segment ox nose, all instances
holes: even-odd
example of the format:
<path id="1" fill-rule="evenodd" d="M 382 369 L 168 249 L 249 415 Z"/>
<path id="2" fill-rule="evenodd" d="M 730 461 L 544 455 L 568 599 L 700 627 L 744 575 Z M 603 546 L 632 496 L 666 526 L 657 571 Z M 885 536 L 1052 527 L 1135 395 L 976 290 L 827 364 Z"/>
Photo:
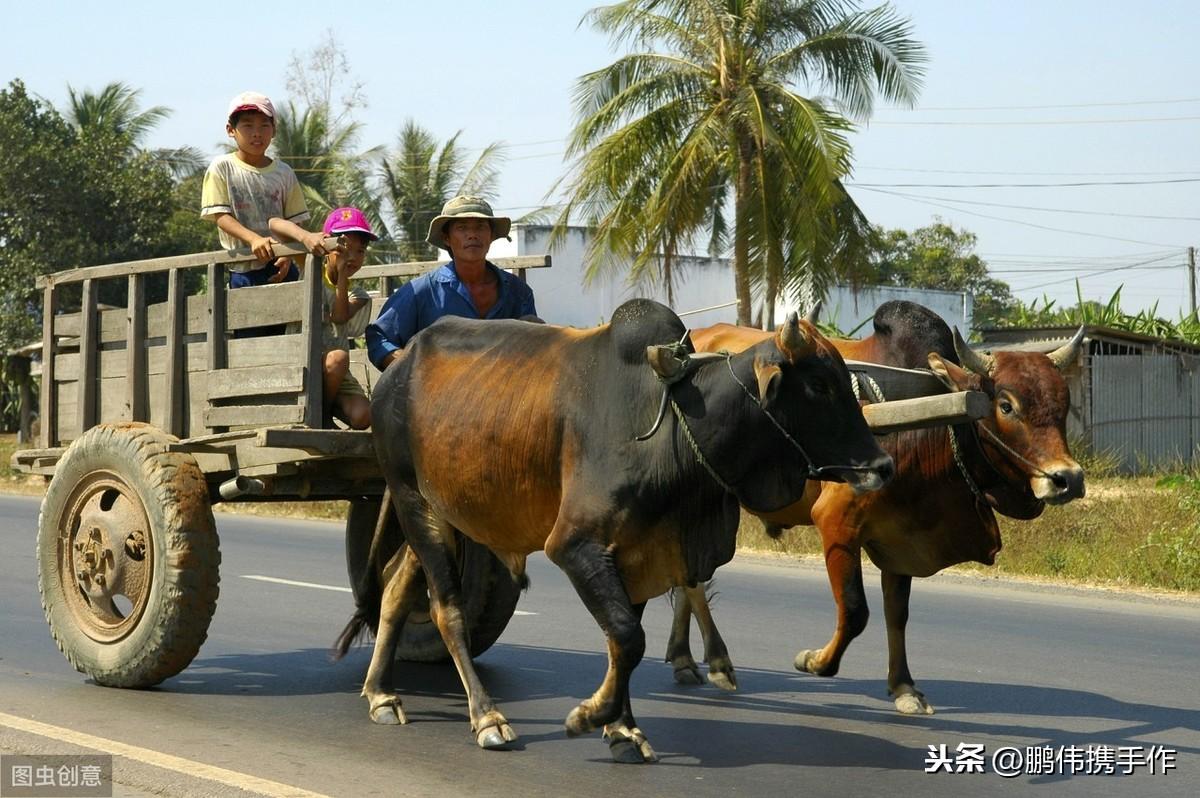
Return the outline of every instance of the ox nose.
<path id="1" fill-rule="evenodd" d="M 1059 504 L 1084 497 L 1086 491 L 1084 470 L 1079 466 L 1075 464 L 1061 466 L 1048 471 L 1048 477 L 1043 480 L 1048 483 L 1048 489 L 1045 496 L 1039 497 L 1050 504 Z"/>
<path id="2" fill-rule="evenodd" d="M 895 467 L 894 462 L 890 456 L 884 454 L 867 465 L 867 469 L 848 472 L 846 480 L 856 494 L 877 490 L 881 488 L 892 479 L 895 473 Z"/>

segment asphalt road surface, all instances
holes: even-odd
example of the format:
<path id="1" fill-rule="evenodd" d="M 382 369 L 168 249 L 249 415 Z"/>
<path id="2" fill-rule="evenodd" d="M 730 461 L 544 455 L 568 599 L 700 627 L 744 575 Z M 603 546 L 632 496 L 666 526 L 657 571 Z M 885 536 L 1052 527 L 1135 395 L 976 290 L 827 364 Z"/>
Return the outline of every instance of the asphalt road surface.
<path id="1" fill-rule="evenodd" d="M 719 572 L 714 610 L 738 670 L 740 692 L 676 686 L 662 657 L 671 616 L 665 599 L 646 608 L 647 656 L 633 677 L 634 711 L 662 761 L 638 767 L 613 764 L 599 735 L 566 739 L 561 721 L 601 680 L 605 666 L 603 637 L 562 575 L 540 555 L 531 558 L 532 587 L 499 643 L 479 658 L 480 674 L 521 738 L 510 752 L 480 751 L 470 735 L 461 685 L 451 666 L 398 664 L 395 673 L 410 723 L 403 727 L 373 726 L 359 692 L 370 651 L 361 647 L 340 663 L 330 662 L 328 648 L 352 612 L 339 525 L 217 514 L 223 557 L 220 601 L 207 641 L 190 668 L 154 689 L 135 691 L 100 688 L 72 669 L 50 638 L 39 603 L 35 559 L 37 499 L 0 495 L 0 755 L 112 753 L 115 796 L 333 795 L 337 796 L 900 795 L 1200 795 L 1200 603 L 941 576 L 915 583 L 909 635 L 911 670 L 938 713 L 923 717 L 900 717 L 885 693 L 886 657 L 879 591 L 868 590 L 876 614 L 833 680 L 796 673 L 790 665 L 795 650 L 823 645 L 832 629 L 833 608 L 823 571 L 812 565 L 742 557 Z M 1106 752 L 1112 753 L 1114 775 L 1084 772 L 1104 769 Z M 996 761 L 1018 775 L 1000 776 Z"/>

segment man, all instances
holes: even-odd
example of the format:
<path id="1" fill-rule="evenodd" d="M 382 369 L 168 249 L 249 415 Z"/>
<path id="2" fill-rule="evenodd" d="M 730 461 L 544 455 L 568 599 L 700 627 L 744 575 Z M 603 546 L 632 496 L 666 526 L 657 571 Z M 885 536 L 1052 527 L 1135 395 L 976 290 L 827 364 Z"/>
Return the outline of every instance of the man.
<path id="1" fill-rule="evenodd" d="M 457 196 L 445 204 L 440 214 L 431 221 L 427 242 L 450 252 L 450 262 L 405 284 L 388 299 L 376 320 L 367 327 L 366 336 L 369 360 L 381 371 L 394 361 L 414 335 L 440 318 L 447 315 L 484 319 L 515 319 L 536 314 L 533 292 L 522 280 L 485 260 L 491 243 L 497 237 L 507 237 L 511 226 L 511 218 L 494 216 L 490 205 L 479 197 Z"/>

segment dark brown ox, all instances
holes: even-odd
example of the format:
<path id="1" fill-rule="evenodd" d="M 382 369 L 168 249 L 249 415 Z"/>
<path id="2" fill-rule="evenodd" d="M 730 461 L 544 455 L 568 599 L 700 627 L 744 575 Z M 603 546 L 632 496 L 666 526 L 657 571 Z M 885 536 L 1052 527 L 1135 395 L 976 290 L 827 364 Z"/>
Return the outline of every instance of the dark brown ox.
<path id="1" fill-rule="evenodd" d="M 507 321 L 482 322 L 446 317 L 421 333 L 380 379 L 372 402 L 375 443 L 397 516 L 430 586 L 431 612 L 467 690 L 471 727 L 481 748 L 503 747 L 517 737 L 474 671 L 464 630 L 459 577 L 451 547 L 455 529 L 490 549 L 522 578 L 527 554 L 541 550 L 565 572 L 608 639 L 608 672 L 599 688 L 568 715 L 565 730 L 574 737 L 604 726 L 614 760 L 648 762 L 656 757 L 630 710 L 629 677 L 645 651 L 641 615 L 647 600 L 676 586 L 704 580 L 733 556 L 740 504 L 766 511 L 798 502 L 810 475 L 847 480 L 860 489 L 876 489 L 891 475 L 892 465 L 872 436 L 855 401 L 842 357 L 810 324 L 793 317 L 778 334 L 730 358 L 695 359 L 684 344 L 685 327 L 667 307 L 636 299 L 618 308 L 610 325 L 580 330 Z M 386 585 L 374 653 L 363 691 L 374 722 L 404 722 L 399 696 L 385 688 L 384 677 L 418 572 L 401 566 Z M 659 430 L 647 438 L 657 408 L 670 405 Z"/>
<path id="2" fill-rule="evenodd" d="M 900 713 L 932 715 L 933 709 L 915 685 L 907 663 L 905 635 L 912 578 L 931 575 L 948 566 L 969 561 L 992 565 L 1002 545 L 995 512 L 1018 519 L 1035 519 L 1047 504 L 1061 504 L 1084 495 L 1084 473 L 1070 454 L 1064 431 L 1070 396 L 1060 370 L 1077 358 L 1083 330 L 1070 343 L 1049 355 L 1021 352 L 974 353 L 932 311 L 909 302 L 884 304 L 876 313 L 874 335 L 860 341 L 832 341 L 845 358 L 907 368 L 929 367 L 951 391 L 982 390 L 992 399 L 992 413 L 975 424 L 900 432 L 879 439 L 896 463 L 896 477 L 879 492 L 857 495 L 836 484 L 811 482 L 803 500 L 776 513 L 758 513 L 773 534 L 794 525 L 816 525 L 821 535 L 827 571 L 837 606 L 837 625 L 832 638 L 822 649 L 800 651 L 794 662 L 796 669 L 823 676 L 835 676 L 848 645 L 866 626 L 869 613 L 863 587 L 861 551 L 881 570 L 889 658 L 888 689 Z M 675 621 L 667 653 L 679 683 L 699 683 L 700 677 L 688 645 L 689 615 L 695 611 L 704 639 L 710 682 L 724 689 L 736 689 L 736 678 L 727 650 L 711 618 L 702 587 L 675 591 Z M 691 333 L 697 349 L 738 351 L 771 335 L 760 330 L 719 325 Z"/>

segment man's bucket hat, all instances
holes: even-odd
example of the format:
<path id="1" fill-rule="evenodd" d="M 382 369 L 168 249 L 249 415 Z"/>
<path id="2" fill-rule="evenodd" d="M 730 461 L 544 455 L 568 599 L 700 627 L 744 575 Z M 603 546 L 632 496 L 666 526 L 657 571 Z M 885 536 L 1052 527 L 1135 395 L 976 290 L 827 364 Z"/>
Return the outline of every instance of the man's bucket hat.
<path id="1" fill-rule="evenodd" d="M 426 242 L 436 247 L 449 251 L 449 247 L 443 233 L 443 228 L 447 223 L 456 219 L 473 218 L 487 218 L 491 223 L 493 234 L 493 240 L 508 237 L 511 226 L 511 218 L 495 216 L 489 203 L 482 198 L 470 196 L 456 196 L 445 203 L 440 214 L 431 221 Z"/>

